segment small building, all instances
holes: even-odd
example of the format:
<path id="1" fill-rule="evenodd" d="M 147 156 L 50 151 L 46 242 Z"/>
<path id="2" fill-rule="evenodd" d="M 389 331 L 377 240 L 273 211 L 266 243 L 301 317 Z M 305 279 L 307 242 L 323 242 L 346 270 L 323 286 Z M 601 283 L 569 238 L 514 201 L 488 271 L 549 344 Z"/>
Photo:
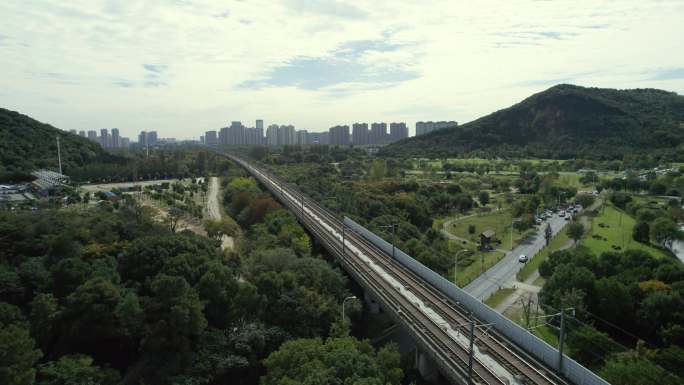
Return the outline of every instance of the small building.
<path id="1" fill-rule="evenodd" d="M 119 196 L 116 194 L 110 191 L 108 191 L 102 193 L 105 199 L 106 200 L 112 202 L 118 201 L 119 200 Z"/>
<path id="2" fill-rule="evenodd" d="M 494 230 L 489 229 L 484 231 L 480 234 L 480 249 L 483 250 L 489 250 L 493 247 L 491 245 L 495 238 L 496 234 Z"/>
<path id="3" fill-rule="evenodd" d="M 48 170 L 38 170 L 31 173 L 36 179 L 32 182 L 32 186 L 35 191 L 42 195 L 46 196 L 51 192 L 56 190 L 60 188 L 69 181 L 69 177 L 60 173 Z"/>

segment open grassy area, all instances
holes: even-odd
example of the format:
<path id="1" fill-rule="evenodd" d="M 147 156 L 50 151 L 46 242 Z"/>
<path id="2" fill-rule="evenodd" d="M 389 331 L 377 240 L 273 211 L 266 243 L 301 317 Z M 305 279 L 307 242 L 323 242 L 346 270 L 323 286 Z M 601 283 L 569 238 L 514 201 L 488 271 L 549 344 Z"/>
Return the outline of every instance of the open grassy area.
<path id="1" fill-rule="evenodd" d="M 516 291 L 516 289 L 510 288 L 502 288 L 490 296 L 484 303 L 493 308 L 494 308 L 503 302 L 505 299 Z"/>
<path id="2" fill-rule="evenodd" d="M 580 181 L 580 174 L 573 172 L 559 172 L 559 176 L 557 184 L 561 186 L 571 186 L 579 189 L 583 187 L 583 185 Z"/>
<path id="3" fill-rule="evenodd" d="M 565 231 L 562 231 L 552 239 L 548 246 L 544 248 L 541 252 L 532 258 L 519 272 L 517 276 L 519 281 L 523 282 L 529 278 L 532 273 L 538 269 L 541 264 L 550 254 L 566 245 L 569 239 Z"/>
<path id="4" fill-rule="evenodd" d="M 511 222 L 512 218 L 510 211 L 506 210 L 502 210 L 484 214 L 476 214 L 453 222 L 449 227 L 448 231 L 456 236 L 467 239 L 475 243 L 479 243 L 479 234 L 486 230 L 490 229 L 495 231 L 497 239 L 501 241 L 501 245 L 494 245 L 495 248 L 506 249 L 510 249 Z M 525 234 L 514 230 L 513 233 L 513 246 L 519 244 Z M 471 235 L 468 230 L 470 225 L 474 225 L 476 230 Z"/>
<path id="5" fill-rule="evenodd" d="M 626 213 L 608 204 L 599 210 L 599 215 L 591 220 L 591 230 L 581 242 L 585 246 L 591 249 L 593 253 L 598 254 L 605 252 L 625 250 L 642 250 L 658 258 L 668 257 L 666 253 L 656 247 L 638 242 L 632 239 L 632 230 L 635 224 L 635 219 L 630 216 Z"/>
<path id="6" fill-rule="evenodd" d="M 465 248 L 469 250 L 469 253 L 460 253 L 458 257 L 457 284 L 460 287 L 465 286 L 479 276 L 483 271 L 488 269 L 494 265 L 503 258 L 504 253 L 496 251 L 484 252 L 477 250 L 476 245 L 468 244 L 463 244 L 461 241 L 449 240 L 451 254 L 455 256 L 457 252 Z M 453 281 L 453 267 L 451 267 L 446 277 Z"/>

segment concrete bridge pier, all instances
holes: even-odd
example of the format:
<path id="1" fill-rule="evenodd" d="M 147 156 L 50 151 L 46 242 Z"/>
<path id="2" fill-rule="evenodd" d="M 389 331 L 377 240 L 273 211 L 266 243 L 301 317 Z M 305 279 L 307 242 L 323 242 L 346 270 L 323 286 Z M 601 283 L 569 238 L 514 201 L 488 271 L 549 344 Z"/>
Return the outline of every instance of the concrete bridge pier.
<path id="1" fill-rule="evenodd" d="M 416 367 L 423 379 L 433 382 L 439 379 L 439 374 L 437 366 L 430 356 L 422 351 L 416 346 Z"/>
<path id="2" fill-rule="evenodd" d="M 364 299 L 368 307 L 370 313 L 373 314 L 378 314 L 380 311 L 380 306 L 377 302 L 367 290 L 364 290 Z"/>

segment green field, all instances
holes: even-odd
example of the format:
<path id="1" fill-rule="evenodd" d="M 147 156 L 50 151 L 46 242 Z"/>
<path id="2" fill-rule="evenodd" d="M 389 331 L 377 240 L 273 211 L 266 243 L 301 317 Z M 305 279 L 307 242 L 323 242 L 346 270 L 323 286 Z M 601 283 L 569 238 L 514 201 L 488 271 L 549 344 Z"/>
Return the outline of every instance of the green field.
<path id="1" fill-rule="evenodd" d="M 494 308 L 503 302 L 505 299 L 516 291 L 516 289 L 510 288 L 502 288 L 490 296 L 485 302 L 489 307 Z"/>
<path id="2" fill-rule="evenodd" d="M 460 256 L 459 259 L 457 274 L 457 286 L 462 287 L 470 283 L 485 271 L 493 266 L 503 258 L 505 254 L 501 252 L 497 251 L 486 252 L 476 251 L 471 247 L 467 247 L 473 251 L 472 255 L 468 256 Z M 453 268 L 450 268 L 448 275 L 449 279 L 453 281 Z"/>
<path id="3" fill-rule="evenodd" d="M 641 250 L 649 253 L 653 256 L 659 258 L 667 257 L 667 254 L 658 248 L 638 242 L 632 239 L 632 230 L 635 224 L 635 219 L 624 212 L 611 205 L 605 205 L 604 208 L 599 210 L 599 215 L 591 220 L 591 229 L 581 242 L 585 246 L 592 250 L 594 254 L 598 255 L 604 252 L 618 251 L 623 250 Z M 621 247 L 617 250 L 611 246 Z"/>
<path id="4" fill-rule="evenodd" d="M 498 245 L 494 245 L 495 248 L 503 249 L 507 250 L 510 249 L 511 224 L 512 216 L 509 210 L 502 210 L 494 212 L 480 215 L 476 214 L 454 222 L 450 225 L 448 231 L 457 236 L 471 241 L 475 243 L 479 243 L 479 234 L 488 229 L 494 230 L 496 234 L 495 237 L 502 242 Z M 513 246 L 518 245 L 526 234 L 513 230 Z M 467 231 L 470 225 L 475 225 L 475 231 L 472 235 Z"/>

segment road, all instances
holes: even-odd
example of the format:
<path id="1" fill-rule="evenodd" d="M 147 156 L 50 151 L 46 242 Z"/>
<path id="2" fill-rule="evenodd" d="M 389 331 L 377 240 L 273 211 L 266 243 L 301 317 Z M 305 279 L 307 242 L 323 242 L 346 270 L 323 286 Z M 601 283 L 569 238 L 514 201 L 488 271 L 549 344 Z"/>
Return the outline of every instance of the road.
<path id="1" fill-rule="evenodd" d="M 207 200 L 207 214 L 210 220 L 221 220 L 221 212 L 219 204 L 219 183 L 217 177 L 210 177 L 209 182 Z"/>
<path id="2" fill-rule="evenodd" d="M 531 258 L 546 245 L 544 234 L 545 225 L 542 225 L 534 236 L 528 238 L 510 252 L 495 265 L 477 278 L 469 284 L 464 287 L 465 291 L 482 301 L 486 300 L 489 296 L 514 279 L 516 274 L 524 265 L 518 261 L 518 257 L 523 254 Z M 568 222 L 555 213 L 551 218 L 544 221 L 550 224 L 554 236 L 560 232 Z"/>
<path id="3" fill-rule="evenodd" d="M 207 195 L 206 213 L 209 219 L 214 220 L 220 220 L 222 217 L 219 201 L 220 196 L 219 181 L 218 177 L 210 177 Z M 222 250 L 229 249 L 233 249 L 234 245 L 234 241 L 233 238 L 223 234 L 221 241 L 221 246 Z"/>

